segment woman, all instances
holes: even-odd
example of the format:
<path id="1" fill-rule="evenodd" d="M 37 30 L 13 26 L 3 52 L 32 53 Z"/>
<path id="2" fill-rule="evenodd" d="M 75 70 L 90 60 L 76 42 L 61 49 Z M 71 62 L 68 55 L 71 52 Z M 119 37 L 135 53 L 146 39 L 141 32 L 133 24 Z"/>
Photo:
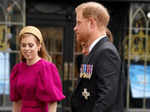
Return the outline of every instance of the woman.
<path id="1" fill-rule="evenodd" d="M 26 26 L 20 31 L 19 35 L 18 40 L 20 47 L 20 63 L 16 64 L 12 70 L 10 78 L 10 98 L 12 102 L 13 100 L 13 112 L 56 112 L 57 105 L 57 101 L 60 101 L 65 98 L 65 97 L 62 92 L 62 87 L 60 78 L 56 66 L 52 63 L 48 61 L 50 57 L 46 51 L 41 32 L 35 27 L 33 26 Z"/>

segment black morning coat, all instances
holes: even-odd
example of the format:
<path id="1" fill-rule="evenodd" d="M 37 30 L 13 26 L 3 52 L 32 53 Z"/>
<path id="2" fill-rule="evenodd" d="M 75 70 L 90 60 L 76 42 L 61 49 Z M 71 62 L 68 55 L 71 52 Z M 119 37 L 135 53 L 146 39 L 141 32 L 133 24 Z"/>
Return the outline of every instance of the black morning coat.
<path id="1" fill-rule="evenodd" d="M 72 95 L 71 102 L 71 106 L 72 112 L 123 112 L 123 84 L 124 80 L 123 77 L 124 77 L 121 71 L 121 62 L 119 54 L 116 49 L 114 45 L 110 42 L 109 41 L 107 37 L 105 37 L 99 41 L 88 55 L 89 56 L 84 57 L 83 64 L 81 65 L 80 72 L 80 76 L 77 87 L 74 91 Z"/>

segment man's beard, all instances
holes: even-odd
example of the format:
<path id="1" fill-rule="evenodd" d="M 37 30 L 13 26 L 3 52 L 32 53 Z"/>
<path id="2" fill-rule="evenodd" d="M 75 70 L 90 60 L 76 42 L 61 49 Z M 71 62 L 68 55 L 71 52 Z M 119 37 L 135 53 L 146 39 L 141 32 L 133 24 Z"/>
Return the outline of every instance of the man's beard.
<path id="1" fill-rule="evenodd" d="M 81 45 L 83 43 L 87 43 L 88 41 L 87 37 L 88 38 L 87 36 L 82 37 L 84 36 L 80 37 L 82 36 L 78 37 L 76 37 L 76 41 Z"/>

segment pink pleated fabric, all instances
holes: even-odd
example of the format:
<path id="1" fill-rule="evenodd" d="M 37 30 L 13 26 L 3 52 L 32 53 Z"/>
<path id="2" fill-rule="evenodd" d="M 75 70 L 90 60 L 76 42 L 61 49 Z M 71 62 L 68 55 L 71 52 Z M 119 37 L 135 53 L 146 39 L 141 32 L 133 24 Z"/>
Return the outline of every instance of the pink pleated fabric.
<path id="1" fill-rule="evenodd" d="M 21 112 L 48 112 L 48 103 L 52 102 L 59 101 L 63 100 L 65 97 L 63 94 L 62 86 L 60 76 L 56 67 L 54 64 L 43 59 L 41 59 L 36 63 L 30 66 L 29 66 L 22 62 L 18 64 L 16 64 L 12 70 L 10 77 L 10 100 L 12 101 L 16 101 L 21 100 L 22 102 L 22 107 Z"/>

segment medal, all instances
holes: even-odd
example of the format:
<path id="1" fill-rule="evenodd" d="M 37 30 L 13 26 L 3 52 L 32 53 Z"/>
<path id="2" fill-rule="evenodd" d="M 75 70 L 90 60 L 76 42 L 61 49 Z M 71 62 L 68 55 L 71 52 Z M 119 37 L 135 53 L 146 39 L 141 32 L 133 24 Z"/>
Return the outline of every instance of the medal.
<path id="1" fill-rule="evenodd" d="M 87 91 L 87 87 L 86 89 L 85 87 L 82 93 L 82 96 L 84 96 L 85 100 L 88 100 L 89 95 L 90 97 L 90 92 Z"/>
<path id="2" fill-rule="evenodd" d="M 92 76 L 93 66 L 94 65 L 86 64 L 82 64 L 80 70 L 80 78 L 85 78 L 90 80 L 91 76 Z"/>
<path id="3" fill-rule="evenodd" d="M 80 70 L 80 78 L 84 77 L 83 76 L 83 65 L 82 63 Z"/>

